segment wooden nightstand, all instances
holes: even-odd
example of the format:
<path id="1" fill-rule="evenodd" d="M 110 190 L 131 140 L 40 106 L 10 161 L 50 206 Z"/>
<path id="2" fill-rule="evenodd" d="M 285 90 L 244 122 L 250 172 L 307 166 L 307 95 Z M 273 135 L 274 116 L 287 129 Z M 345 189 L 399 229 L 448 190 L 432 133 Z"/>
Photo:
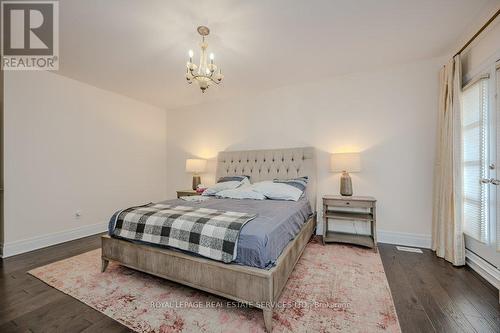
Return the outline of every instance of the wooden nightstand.
<path id="1" fill-rule="evenodd" d="M 336 195 L 325 195 L 323 198 L 323 218 L 324 222 L 323 231 L 323 244 L 329 242 L 334 242 L 355 244 L 367 247 L 373 248 L 375 252 L 377 251 L 376 228 L 376 199 L 372 197 L 362 196 L 357 196 L 347 197 Z M 328 230 L 329 219 L 336 220 L 364 221 L 370 224 L 371 235 L 364 235 L 341 232 L 333 231 Z"/>
<path id="2" fill-rule="evenodd" d="M 179 198 L 183 196 L 194 196 L 201 195 L 194 190 L 179 190 L 175 192 L 177 193 L 177 198 Z"/>

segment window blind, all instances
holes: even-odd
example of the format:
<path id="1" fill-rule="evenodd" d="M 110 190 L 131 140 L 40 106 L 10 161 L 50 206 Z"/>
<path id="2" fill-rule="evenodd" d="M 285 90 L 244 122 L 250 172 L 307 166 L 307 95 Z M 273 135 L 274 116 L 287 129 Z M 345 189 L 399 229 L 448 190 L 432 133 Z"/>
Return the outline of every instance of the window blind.
<path id="1" fill-rule="evenodd" d="M 500 62 L 497 62 L 496 67 L 496 103 L 497 110 L 496 114 L 497 120 L 496 128 L 497 144 L 496 148 L 497 152 L 497 169 L 496 178 L 498 179 L 500 178 L 500 174 L 498 170 L 498 161 L 500 161 Z M 496 205 L 497 209 L 496 228 L 496 241 L 497 251 L 500 251 L 500 213 L 499 208 L 500 204 L 500 187 L 497 186 L 497 194 L 496 198 L 497 202 Z"/>
<path id="2" fill-rule="evenodd" d="M 466 86 L 463 91 L 462 96 L 462 160 L 463 182 L 463 211 L 464 233 L 477 240 L 484 243 L 488 243 L 488 185 L 481 183 L 481 179 L 488 177 L 487 161 L 488 159 L 487 120 L 488 112 L 488 80 L 484 77 L 475 82 Z"/>

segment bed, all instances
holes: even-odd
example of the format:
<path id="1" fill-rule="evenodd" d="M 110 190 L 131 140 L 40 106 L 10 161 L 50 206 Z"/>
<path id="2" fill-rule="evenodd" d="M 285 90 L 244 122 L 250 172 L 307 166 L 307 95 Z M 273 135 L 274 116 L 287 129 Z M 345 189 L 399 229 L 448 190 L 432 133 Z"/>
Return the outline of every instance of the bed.
<path id="1" fill-rule="evenodd" d="M 172 249 L 133 242 L 109 236 L 102 236 L 102 269 L 104 273 L 109 261 L 115 261 L 125 266 L 237 301 L 247 303 L 263 310 L 264 321 L 267 332 L 272 332 L 272 311 L 295 265 L 316 228 L 316 217 L 314 213 L 316 205 L 316 168 L 314 147 L 282 149 L 222 152 L 217 156 L 216 178 L 245 174 L 251 177 L 252 182 L 281 178 L 308 177 L 309 181 L 306 192 L 306 197 L 312 210 L 308 213 L 299 207 L 304 201 L 297 202 L 295 222 L 285 225 L 277 220 L 285 219 L 286 215 L 277 213 L 289 211 L 290 203 L 268 200 L 261 202 L 249 200 L 216 199 L 205 202 L 204 205 L 244 212 L 259 211 L 261 220 L 249 221 L 241 231 L 235 263 L 228 264 Z M 254 232 L 268 228 L 264 235 Z M 183 206 L 192 203 L 182 202 Z"/>

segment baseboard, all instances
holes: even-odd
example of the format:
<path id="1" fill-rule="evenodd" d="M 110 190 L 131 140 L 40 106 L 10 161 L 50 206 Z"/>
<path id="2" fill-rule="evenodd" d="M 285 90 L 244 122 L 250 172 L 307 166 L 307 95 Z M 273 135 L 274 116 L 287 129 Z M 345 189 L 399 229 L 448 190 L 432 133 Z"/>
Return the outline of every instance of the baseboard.
<path id="1" fill-rule="evenodd" d="M 416 247 L 423 248 L 431 248 L 431 235 L 399 232 L 388 231 L 384 230 L 377 230 L 377 241 L 381 243 L 386 243 L 400 245 Z"/>
<path id="2" fill-rule="evenodd" d="M 377 230 L 377 241 L 380 243 L 385 243 L 399 245 L 417 247 L 430 249 L 432 244 L 431 235 L 399 232 L 396 232 L 384 230 Z M 349 232 L 357 232 L 353 229 L 351 230 L 338 230 L 336 231 Z M 316 231 L 316 235 L 322 235 L 322 231 L 318 228 Z M 359 234 L 365 234 L 363 233 L 358 230 Z"/>
<path id="3" fill-rule="evenodd" d="M 466 264 L 470 267 L 486 280 L 490 283 L 497 288 L 500 288 L 500 270 L 495 267 L 474 253 L 466 249 Z"/>
<path id="4" fill-rule="evenodd" d="M 50 234 L 12 242 L 3 243 L 3 249 L 2 258 L 6 258 L 15 255 L 31 251 L 53 245 L 92 235 L 106 231 L 108 226 L 107 222 L 100 223 L 86 226 L 83 226 L 73 229 Z"/>
<path id="5" fill-rule="evenodd" d="M 92 225 L 85 226 L 57 233 L 35 237 L 28 239 L 3 244 L 3 258 L 27 252 L 49 246 L 68 241 L 84 237 L 103 232 L 107 230 L 107 223 L 100 223 Z M 429 235 L 397 232 L 382 230 L 378 230 L 377 234 L 378 242 L 424 248 L 431 248 L 431 236 Z"/>

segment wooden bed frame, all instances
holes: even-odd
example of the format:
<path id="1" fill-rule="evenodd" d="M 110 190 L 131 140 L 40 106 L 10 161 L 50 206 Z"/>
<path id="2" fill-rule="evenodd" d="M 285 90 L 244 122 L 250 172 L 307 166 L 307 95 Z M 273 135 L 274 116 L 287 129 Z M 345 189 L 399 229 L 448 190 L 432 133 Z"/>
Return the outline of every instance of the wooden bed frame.
<path id="1" fill-rule="evenodd" d="M 272 332 L 272 318 L 273 310 L 290 275 L 316 228 L 316 216 L 314 213 L 306 222 L 297 236 L 288 244 L 279 257 L 274 267 L 269 270 L 235 264 L 226 264 L 205 258 L 192 256 L 181 252 L 163 248 L 134 243 L 108 236 L 102 236 L 102 273 L 106 270 L 109 261 L 115 261 L 124 266 L 157 276 L 236 301 L 246 303 L 263 310 L 264 321 L 267 332 Z M 277 169 L 270 170 L 276 166 L 282 168 L 286 158 L 291 161 L 312 159 L 305 167 L 301 164 L 285 165 L 288 176 L 299 176 L 308 175 L 313 183 L 312 190 L 308 187 L 308 191 L 314 191 L 315 172 L 314 153 L 313 148 L 295 148 L 290 149 L 238 152 L 229 152 L 235 156 L 241 156 L 238 163 L 242 163 L 241 154 L 246 154 L 243 161 L 249 162 L 253 157 L 252 153 L 256 153 L 262 163 L 273 160 L 265 175 L 261 175 L 264 166 L 257 163 L 258 159 L 255 157 L 254 169 L 247 173 L 243 170 L 227 168 L 222 163 L 227 163 L 219 153 L 218 175 L 225 174 L 245 174 L 258 172 L 257 181 L 274 177 Z M 310 195 L 313 211 L 315 206 L 315 197 Z M 296 174 L 291 173 L 292 167 Z M 278 163 L 277 158 L 283 159 Z M 231 160 L 230 164 L 236 163 Z"/>

